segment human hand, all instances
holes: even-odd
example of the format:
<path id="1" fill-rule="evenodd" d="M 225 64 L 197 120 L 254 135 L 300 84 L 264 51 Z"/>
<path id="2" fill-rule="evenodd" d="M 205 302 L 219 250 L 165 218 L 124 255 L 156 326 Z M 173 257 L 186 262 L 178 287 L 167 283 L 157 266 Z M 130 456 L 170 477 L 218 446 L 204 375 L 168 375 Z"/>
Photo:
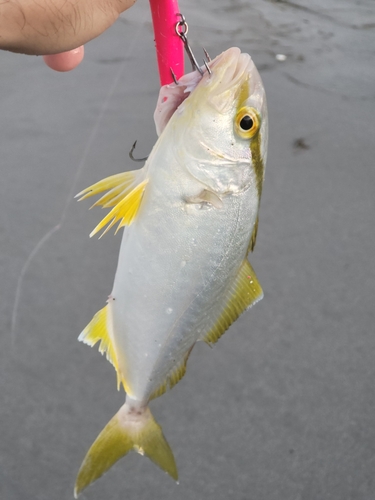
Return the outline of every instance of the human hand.
<path id="1" fill-rule="evenodd" d="M 33 55 L 44 55 L 46 64 L 59 71 L 66 71 L 75 67 L 83 60 L 83 44 L 98 36 L 115 22 L 121 13 L 133 5 L 137 0 L 6 0 L 0 3 L 0 49 Z"/>

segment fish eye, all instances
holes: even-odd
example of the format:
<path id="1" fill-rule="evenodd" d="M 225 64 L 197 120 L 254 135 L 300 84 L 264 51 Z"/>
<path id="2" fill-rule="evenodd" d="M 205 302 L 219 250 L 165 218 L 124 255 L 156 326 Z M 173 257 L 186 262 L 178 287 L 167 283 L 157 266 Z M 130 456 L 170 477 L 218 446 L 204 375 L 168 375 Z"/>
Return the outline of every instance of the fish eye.
<path id="1" fill-rule="evenodd" d="M 258 112 L 254 108 L 250 107 L 242 107 L 238 112 L 235 121 L 235 131 L 241 138 L 245 139 L 249 139 L 255 136 L 259 129 L 260 123 L 260 118 Z"/>
<path id="2" fill-rule="evenodd" d="M 239 125 L 242 130 L 246 131 L 250 130 L 253 126 L 254 123 L 252 118 L 248 115 L 245 115 L 241 120 Z"/>

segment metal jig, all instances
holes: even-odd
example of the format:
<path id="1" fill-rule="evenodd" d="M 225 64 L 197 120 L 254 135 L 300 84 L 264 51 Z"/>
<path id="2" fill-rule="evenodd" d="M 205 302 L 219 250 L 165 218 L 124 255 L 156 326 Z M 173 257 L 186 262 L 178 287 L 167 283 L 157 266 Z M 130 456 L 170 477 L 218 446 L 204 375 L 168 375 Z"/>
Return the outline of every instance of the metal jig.
<path id="1" fill-rule="evenodd" d="M 188 30 L 188 25 L 185 18 L 183 14 L 178 14 L 182 19 L 176 23 L 175 29 L 176 33 L 181 39 L 183 41 L 184 47 L 191 63 L 193 70 L 197 70 L 203 77 L 203 71 L 200 67 L 196 59 L 188 42 L 187 36 Z"/>
<path id="2" fill-rule="evenodd" d="M 129 156 L 131 159 L 132 160 L 136 162 L 142 162 L 147 160 L 148 158 L 148 156 L 143 158 L 138 159 L 133 157 L 133 151 L 135 150 L 137 142 L 137 139 L 132 146 L 131 150 L 129 152 Z"/>

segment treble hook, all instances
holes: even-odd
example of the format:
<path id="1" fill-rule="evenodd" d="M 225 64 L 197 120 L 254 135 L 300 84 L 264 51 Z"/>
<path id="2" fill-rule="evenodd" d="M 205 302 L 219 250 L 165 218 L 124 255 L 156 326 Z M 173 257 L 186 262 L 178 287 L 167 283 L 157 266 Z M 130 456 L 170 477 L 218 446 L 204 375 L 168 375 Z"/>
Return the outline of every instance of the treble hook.
<path id="1" fill-rule="evenodd" d="M 175 29 L 176 33 L 181 39 L 184 45 L 185 50 L 190 60 L 193 70 L 197 70 L 203 77 L 203 72 L 198 63 L 196 59 L 188 42 L 187 36 L 188 30 L 188 25 L 185 18 L 183 14 L 179 13 L 178 15 L 182 18 L 180 21 L 176 23 Z"/>
<path id="2" fill-rule="evenodd" d="M 129 153 L 129 156 L 133 161 L 138 162 L 142 162 L 147 160 L 148 159 L 148 155 L 147 157 L 136 159 L 138 158 L 134 158 L 133 153 L 136 147 L 137 141 L 137 139 L 132 146 L 132 147 Z"/>

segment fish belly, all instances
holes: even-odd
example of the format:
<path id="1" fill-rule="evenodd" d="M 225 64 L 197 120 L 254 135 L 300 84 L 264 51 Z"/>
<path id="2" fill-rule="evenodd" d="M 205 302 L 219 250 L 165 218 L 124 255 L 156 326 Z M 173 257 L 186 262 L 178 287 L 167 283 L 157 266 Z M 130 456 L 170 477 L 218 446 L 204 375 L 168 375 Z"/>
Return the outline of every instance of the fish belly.
<path id="1" fill-rule="evenodd" d="M 139 216 L 131 226 L 125 229 L 110 305 L 112 313 L 113 333 L 120 369 L 125 380 L 129 397 L 146 402 L 152 393 L 159 388 L 173 368 L 182 362 L 196 341 L 208 331 L 224 306 L 223 299 L 225 292 L 235 278 L 244 259 L 256 217 L 258 202 L 250 190 L 223 199 L 224 205 L 221 209 L 185 204 L 180 197 L 160 200 L 159 193 L 150 191 L 147 196 Z"/>

